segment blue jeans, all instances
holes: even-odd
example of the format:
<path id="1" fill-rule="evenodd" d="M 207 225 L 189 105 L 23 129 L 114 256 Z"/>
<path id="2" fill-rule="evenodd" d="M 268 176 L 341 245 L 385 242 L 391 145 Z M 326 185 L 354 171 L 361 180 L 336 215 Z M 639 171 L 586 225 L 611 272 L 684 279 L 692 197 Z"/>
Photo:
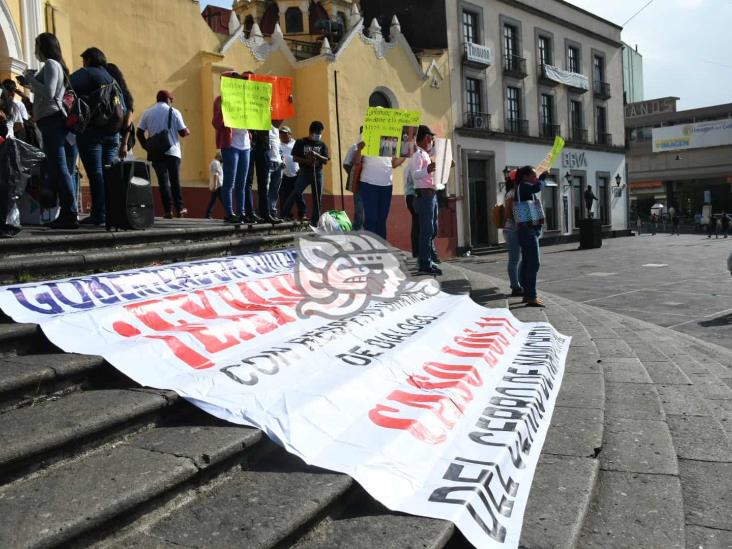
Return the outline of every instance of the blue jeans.
<path id="1" fill-rule="evenodd" d="M 283 206 L 283 211 L 287 212 L 291 211 L 293 205 L 297 198 L 298 194 L 302 195 L 303 191 L 309 186 L 311 187 L 313 207 L 313 211 L 311 219 L 311 225 L 317 226 L 320 215 L 320 202 L 322 198 L 323 179 L 322 170 L 314 170 L 308 166 L 303 166 L 299 173 L 293 190 Z"/>
<path id="2" fill-rule="evenodd" d="M 537 297 L 536 283 L 538 271 L 540 267 L 539 250 L 539 237 L 542 229 L 534 227 L 518 227 L 516 231 L 522 258 L 519 272 L 519 276 L 525 299 L 532 300 Z"/>
<path id="3" fill-rule="evenodd" d="M 365 219 L 364 228 L 368 231 L 373 233 L 387 240 L 387 232 L 386 225 L 390 207 L 393 187 L 391 185 L 385 186 L 375 185 L 362 181 L 360 185 L 359 193 L 362 199 L 364 207 Z"/>
<path id="4" fill-rule="evenodd" d="M 250 149 L 242 150 L 232 147 L 221 149 L 223 162 L 223 179 L 221 192 L 221 196 L 225 211 L 226 216 L 237 215 L 246 213 L 246 199 L 248 194 L 248 202 L 251 206 L 252 201 L 251 192 L 251 186 L 246 185 L 248 173 L 250 166 Z M 235 211 L 234 206 L 233 202 L 237 202 Z"/>
<path id="5" fill-rule="evenodd" d="M 89 181 L 92 201 L 91 216 L 100 222 L 104 222 L 106 218 L 106 196 L 104 174 L 104 166 L 111 165 L 112 161 L 118 156 L 120 137 L 118 133 L 110 136 L 105 136 L 93 131 L 88 131 L 76 137 L 80 156 Z"/>
<path id="6" fill-rule="evenodd" d="M 508 253 L 508 264 L 507 269 L 510 282 L 510 286 L 512 290 L 520 290 L 522 286 L 519 277 L 520 268 L 519 265 L 521 258 L 521 249 L 518 240 L 518 235 L 516 229 L 507 229 L 503 228 L 503 233 Z"/>
<path id="7" fill-rule="evenodd" d="M 283 176 L 282 179 L 279 191 L 279 197 L 281 204 L 281 215 L 286 218 L 292 217 L 292 204 L 289 210 L 285 210 L 285 205 L 290 195 L 294 190 L 297 179 L 297 175 L 293 176 Z M 306 204 L 301 192 L 294 197 L 294 202 L 297 206 L 298 214 L 298 218 L 304 218 L 306 211 Z"/>
<path id="8" fill-rule="evenodd" d="M 420 270 L 428 269 L 433 265 L 433 260 L 436 255 L 434 247 L 434 239 L 436 235 L 437 227 L 437 215 L 438 211 L 437 198 L 435 193 L 425 193 L 423 190 L 419 195 L 415 197 L 413 204 L 414 209 L 417 214 L 419 222 L 419 234 L 418 239 L 419 243 L 418 266 Z"/>
<path id="9" fill-rule="evenodd" d="M 416 197 L 414 194 L 409 194 L 405 196 L 406 201 L 406 205 L 411 215 L 411 227 L 410 231 L 411 249 L 412 257 L 416 259 L 419 255 L 419 218 L 417 213 L 414 208 L 414 201 Z"/>
<path id="10" fill-rule="evenodd" d="M 282 179 L 283 164 L 269 161 L 267 162 L 268 172 L 268 189 L 269 211 L 269 215 L 276 218 L 278 209 L 277 204 L 279 195 L 279 191 Z"/>
<path id="11" fill-rule="evenodd" d="M 58 113 L 37 121 L 37 126 L 43 137 L 43 150 L 46 156 L 46 167 L 49 173 L 49 179 L 52 186 L 58 195 L 61 214 L 76 215 L 77 211 L 73 181 L 69 173 L 65 146 L 67 132 L 65 128 L 63 115 Z"/>
<path id="12" fill-rule="evenodd" d="M 360 190 L 354 194 L 354 221 L 352 227 L 354 231 L 358 231 L 362 229 L 364 225 L 364 221 L 365 217 L 363 199 Z"/>

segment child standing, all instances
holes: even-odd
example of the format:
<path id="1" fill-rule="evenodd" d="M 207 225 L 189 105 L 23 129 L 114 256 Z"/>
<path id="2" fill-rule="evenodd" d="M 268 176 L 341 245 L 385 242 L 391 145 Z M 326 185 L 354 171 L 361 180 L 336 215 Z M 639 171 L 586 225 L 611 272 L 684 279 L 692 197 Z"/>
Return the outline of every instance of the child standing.
<path id="1" fill-rule="evenodd" d="M 221 198 L 221 189 L 223 182 L 223 176 L 222 155 L 218 151 L 210 164 L 209 177 L 209 189 L 211 193 L 210 200 L 206 212 L 206 219 L 212 219 L 212 212 L 217 199 L 222 201 L 223 206 L 223 201 Z"/>

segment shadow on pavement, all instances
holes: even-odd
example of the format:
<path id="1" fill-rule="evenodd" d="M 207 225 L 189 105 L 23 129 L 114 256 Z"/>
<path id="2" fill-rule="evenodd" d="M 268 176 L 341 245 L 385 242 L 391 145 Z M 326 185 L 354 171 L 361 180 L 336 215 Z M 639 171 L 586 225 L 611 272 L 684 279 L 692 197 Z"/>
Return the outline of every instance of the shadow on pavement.
<path id="1" fill-rule="evenodd" d="M 705 327 L 715 327 L 732 326 L 732 313 L 727 314 L 711 320 L 699 322 L 699 325 Z"/>

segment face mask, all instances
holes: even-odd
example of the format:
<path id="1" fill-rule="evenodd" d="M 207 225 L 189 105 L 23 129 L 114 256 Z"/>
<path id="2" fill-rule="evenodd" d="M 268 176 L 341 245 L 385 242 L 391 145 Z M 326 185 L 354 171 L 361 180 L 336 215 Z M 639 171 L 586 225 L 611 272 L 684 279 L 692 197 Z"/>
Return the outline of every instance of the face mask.
<path id="1" fill-rule="evenodd" d="M 310 136 L 313 141 L 320 141 L 322 137 L 322 134 L 311 134 L 311 136 Z"/>

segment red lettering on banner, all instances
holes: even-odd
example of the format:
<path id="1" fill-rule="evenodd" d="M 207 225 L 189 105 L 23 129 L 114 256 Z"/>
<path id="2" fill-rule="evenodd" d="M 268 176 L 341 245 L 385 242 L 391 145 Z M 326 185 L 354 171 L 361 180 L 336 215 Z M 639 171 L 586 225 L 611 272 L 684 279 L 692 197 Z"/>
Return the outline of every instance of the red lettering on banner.
<path id="1" fill-rule="evenodd" d="M 283 275 L 248 283 L 237 283 L 235 287 L 223 286 L 126 305 L 124 309 L 133 315 L 139 326 L 120 321 L 113 323 L 113 330 L 125 337 L 141 337 L 163 341 L 173 354 L 185 364 L 195 369 L 211 368 L 214 362 L 206 354 L 213 355 L 267 333 L 296 320 L 293 309 L 302 298 L 289 284 L 295 278 L 291 275 Z M 238 312 L 232 315 L 222 312 L 211 299 L 215 295 L 226 307 Z M 182 336 L 189 336 L 202 348 L 198 350 L 183 340 Z M 181 314 L 208 321 L 203 323 L 180 318 Z M 237 290 L 242 296 L 235 295 Z"/>
<path id="2" fill-rule="evenodd" d="M 387 396 L 388 404 L 377 404 L 369 413 L 370 420 L 381 427 L 404 430 L 419 440 L 431 444 L 440 444 L 446 440 L 448 431 L 456 424 L 466 407 L 474 398 L 473 391 L 469 386 L 480 387 L 484 384 L 479 370 L 471 364 L 449 364 L 431 361 L 423 364 L 422 369 L 426 375 L 418 374 L 409 375 L 405 383 L 424 392 L 417 394 L 396 390 Z M 490 367 L 495 367 L 498 363 L 497 355 L 503 355 L 518 331 L 506 318 L 483 317 L 474 324 L 482 328 L 498 328 L 508 333 L 508 337 L 502 331 L 480 331 L 467 328 L 463 330 L 464 335 L 452 337 L 455 346 L 447 345 L 442 348 L 443 353 L 473 363 L 477 360 L 483 361 Z M 425 409 L 431 411 L 432 422 L 426 421 L 423 416 L 417 419 L 407 417 L 409 408 Z"/>

